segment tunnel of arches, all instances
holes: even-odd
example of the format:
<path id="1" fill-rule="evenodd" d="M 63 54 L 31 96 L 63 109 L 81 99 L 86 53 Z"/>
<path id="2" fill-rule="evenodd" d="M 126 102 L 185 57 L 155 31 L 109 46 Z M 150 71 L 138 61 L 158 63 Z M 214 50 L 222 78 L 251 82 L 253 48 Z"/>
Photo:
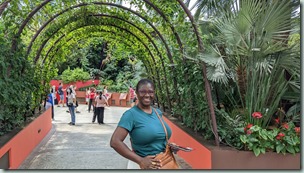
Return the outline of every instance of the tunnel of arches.
<path id="1" fill-rule="evenodd" d="M 5 52 L 8 56 L 7 64 L 3 71 L 8 83 L 22 79 L 27 82 L 15 89 L 21 90 L 24 98 L 19 110 L 14 110 L 22 113 L 24 117 L 39 106 L 49 88 L 48 83 L 55 76 L 58 65 L 69 61 L 68 54 L 87 45 L 97 39 L 108 44 L 107 51 L 112 52 L 119 47 L 132 52 L 132 57 L 141 62 L 146 76 L 154 81 L 159 105 L 167 112 L 173 112 L 174 107 L 184 107 L 183 91 L 179 89 L 181 85 L 188 84 L 191 71 L 182 71 L 192 66 L 193 62 L 187 60 L 187 54 L 202 52 L 203 47 L 197 26 L 194 22 L 192 16 L 183 1 L 152 1 L 148 0 L 140 1 L 135 0 L 129 1 L 58 1 L 52 0 L 38 1 L 24 1 L 20 2 L 7 0 L 1 4 L 0 13 L 6 24 L 2 29 L 5 34 Z M 207 80 L 207 85 L 200 84 L 200 90 L 207 94 L 201 93 L 199 97 L 206 97 L 212 103 L 211 95 Z M 194 65 L 203 68 L 199 72 L 202 84 L 206 76 L 204 64 Z M 214 116 L 214 109 L 210 111 Z"/>
<path id="2" fill-rule="evenodd" d="M 33 115 L 49 91 L 49 82 L 58 75 L 58 68 L 70 61 L 78 61 L 77 56 L 85 56 L 82 51 L 89 46 L 93 47 L 97 45 L 102 48 L 100 58 L 97 63 L 101 70 L 112 62 L 129 61 L 141 73 L 136 75 L 152 79 L 156 86 L 157 104 L 166 112 L 174 116 L 187 126 L 192 127 L 196 131 L 201 130 L 212 135 L 216 145 L 219 145 L 216 119 L 222 118 L 215 115 L 215 103 L 217 107 L 217 115 L 225 115 L 220 110 L 220 100 L 224 97 L 219 94 L 232 94 L 231 98 L 239 100 L 230 100 L 227 107 L 231 104 L 235 104 L 240 114 L 246 114 L 238 109 L 255 111 L 255 98 L 248 99 L 251 104 L 244 103 L 250 96 L 250 85 L 247 79 L 253 70 L 247 71 L 257 55 L 266 61 L 269 66 L 268 70 L 273 70 L 271 57 L 277 58 L 284 48 L 289 57 L 291 62 L 299 62 L 298 53 L 289 53 L 295 50 L 291 46 L 285 49 L 291 29 L 290 23 L 295 19 L 291 6 L 298 7 L 297 3 L 291 2 L 281 5 L 271 2 L 243 0 L 241 6 L 244 6 L 244 10 L 233 9 L 238 1 L 224 1 L 216 6 L 217 12 L 223 15 L 225 6 L 229 6 L 227 10 L 236 11 L 229 14 L 214 26 L 207 22 L 198 20 L 189 10 L 189 0 L 178 0 L 174 1 L 156 0 L 45 0 L 20 1 L 4 0 L 0 5 L 1 76 L 3 79 L 1 85 L 6 92 L 0 96 L 3 104 L 0 104 L 0 124 L 9 124 L 0 130 L 0 134 L 21 125 L 24 119 Z M 277 65 L 290 76 L 287 81 L 274 79 L 274 81 L 286 82 L 285 89 L 291 90 L 295 93 L 299 92 L 298 78 L 299 67 L 297 63 Z M 227 37 L 217 42 L 202 34 L 207 29 L 216 30 L 216 34 Z M 276 107 L 266 103 L 261 98 L 258 107 L 264 110 L 263 103 L 270 107 L 273 114 Z M 253 46 L 258 43 L 262 46 L 275 46 L 270 48 L 261 49 Z M 206 55 L 205 43 L 209 44 L 210 40 L 215 41 L 207 48 L 210 54 Z M 243 22 L 248 19 L 247 15 L 260 22 Z M 279 20 L 277 25 L 268 21 L 272 17 Z M 267 91 L 268 96 L 273 92 L 283 94 L 279 90 Z M 263 16 L 254 15 L 260 12 L 263 7 Z M 238 93 L 234 93 L 230 90 L 238 87 Z M 276 100 L 269 96 L 273 102 L 278 103 L 281 98 Z M 17 92 L 19 97 L 10 97 Z M 238 79 L 234 80 L 234 75 L 238 75 Z M 279 9 L 273 12 L 270 8 Z M 256 55 L 259 50 L 264 52 Z M 246 31 L 245 24 L 249 26 Z M 255 9 L 257 13 L 250 11 Z M 226 60 L 229 58 L 238 60 Z M 267 88 L 275 88 L 273 85 Z M 222 92 L 220 87 L 225 88 Z M 206 67 L 208 63 L 208 72 Z"/>

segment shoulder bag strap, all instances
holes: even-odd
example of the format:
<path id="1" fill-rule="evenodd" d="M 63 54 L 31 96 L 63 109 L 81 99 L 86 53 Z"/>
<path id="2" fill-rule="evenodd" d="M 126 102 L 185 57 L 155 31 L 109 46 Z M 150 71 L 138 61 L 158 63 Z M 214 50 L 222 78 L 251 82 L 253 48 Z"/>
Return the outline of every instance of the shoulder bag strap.
<path id="1" fill-rule="evenodd" d="M 160 121 L 164 129 L 166 136 L 166 140 L 168 144 L 168 136 L 167 131 L 162 119 L 161 118 L 158 113 L 156 109 L 154 108 L 153 108 L 155 112 L 158 117 L 158 118 Z"/>

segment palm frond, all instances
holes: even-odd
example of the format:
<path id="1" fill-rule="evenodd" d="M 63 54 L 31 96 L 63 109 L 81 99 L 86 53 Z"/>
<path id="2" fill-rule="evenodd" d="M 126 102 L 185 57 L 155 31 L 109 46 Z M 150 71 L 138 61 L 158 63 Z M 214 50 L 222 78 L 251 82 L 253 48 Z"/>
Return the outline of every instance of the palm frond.
<path id="1" fill-rule="evenodd" d="M 257 60 L 255 65 L 256 69 L 260 72 L 260 75 L 265 74 L 265 75 L 269 75 L 272 72 L 273 66 L 275 62 L 275 60 L 270 58 L 266 59 L 259 59 Z"/>
<path id="2" fill-rule="evenodd" d="M 200 54 L 198 55 L 198 59 L 199 59 L 207 64 L 207 78 L 212 81 L 215 82 L 222 83 L 226 85 L 228 84 L 228 80 L 230 77 L 231 79 L 233 75 L 231 74 L 229 69 L 223 58 L 220 54 L 219 50 L 215 48 L 213 48 L 213 53 L 211 54 L 203 54 L 205 55 Z"/>

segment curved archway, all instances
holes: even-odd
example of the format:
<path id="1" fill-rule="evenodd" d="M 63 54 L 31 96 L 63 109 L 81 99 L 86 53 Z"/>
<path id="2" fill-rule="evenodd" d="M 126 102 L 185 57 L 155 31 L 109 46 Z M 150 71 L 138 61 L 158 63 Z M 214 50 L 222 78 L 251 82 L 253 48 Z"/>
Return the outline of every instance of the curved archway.
<path id="1" fill-rule="evenodd" d="M 31 18 L 43 7 L 52 0 L 46 0 L 38 6 L 28 15 L 19 28 L 19 29 L 16 35 L 15 34 L 15 38 L 19 38 L 24 28 Z M 160 14 L 160 16 L 164 18 L 166 22 L 168 22 L 170 23 L 170 27 L 175 36 L 180 47 L 180 50 L 183 51 L 183 48 L 181 40 L 174 28 L 167 18 L 165 17 L 164 13 L 149 1 L 147 0 L 143 0 L 148 4 Z M 138 13 L 121 5 L 111 3 L 99 2 L 92 2 L 92 4 L 99 5 L 104 5 L 113 6 L 127 10 L 140 17 L 147 22 L 149 20 L 147 20 Z M 16 48 L 16 39 L 13 39 L 12 45 L 12 49 L 15 50 Z M 77 7 L 89 5 L 88 3 L 83 3 Z M 75 7 L 71 7 L 63 11 L 63 13 L 73 8 Z M 59 13 L 58 16 L 62 14 L 60 13 Z M 77 8 L 76 6 L 75 8 Z M 55 17 L 57 17 L 56 15 Z M 150 25 L 150 22 L 149 23 Z"/>
<path id="2" fill-rule="evenodd" d="M 17 45 L 17 41 L 20 37 L 20 36 L 23 31 L 23 29 L 34 15 L 43 7 L 51 1 L 52 0 L 45 0 L 37 6 L 35 6 L 34 10 L 32 10 L 22 23 L 20 26 L 18 31 L 14 38 L 11 40 L 13 40 L 12 45 L 12 50 L 16 49 Z M 151 7 L 156 11 L 156 13 L 160 14 L 161 18 L 163 18 L 164 21 L 168 23 L 169 27 L 171 30 L 174 36 L 178 35 L 170 21 L 166 18 L 166 13 L 159 8 L 154 4 L 156 2 L 152 2 L 148 0 L 144 0 L 145 4 L 146 4 Z M 210 101 L 210 97 L 208 96 L 211 96 L 209 84 L 205 74 L 206 74 L 205 66 L 206 65 L 202 64 L 202 70 L 203 76 L 206 82 L 205 85 L 205 90 L 207 94 L 207 98 L 209 102 Z M 202 43 L 201 45 L 200 41 L 198 37 L 198 42 L 199 52 L 202 52 L 203 50 Z M 178 1 L 185 12 L 187 13 L 187 9 L 186 11 L 183 6 L 183 2 L 180 0 Z M 207 103 L 211 106 L 209 107 L 212 108 L 212 105 L 209 104 L 210 102 Z M 213 112 L 211 109 L 211 114 L 213 115 L 214 110 Z M 181 39 L 180 41 L 180 45 L 182 45 Z M 190 19 L 191 23 L 194 24 L 191 20 L 191 17 Z M 93 2 L 97 4 L 100 2 Z M 193 24 L 194 29 L 195 30 L 196 30 L 194 26 L 194 25 Z M 48 41 L 44 41 L 46 42 L 42 44 L 44 44 Z M 38 51 L 38 52 L 42 50 L 43 49 L 39 50 Z M 192 15 L 187 15 L 190 16 Z"/>
<path id="3" fill-rule="evenodd" d="M 112 25 L 108 24 L 105 26 L 112 26 L 120 29 L 121 30 L 122 30 L 128 33 L 134 37 L 141 43 L 143 44 L 143 45 L 149 53 L 152 59 L 154 65 L 155 63 L 156 65 L 155 56 L 154 58 L 153 54 L 145 43 L 135 34 L 128 30 L 124 28 L 122 28 L 116 25 Z M 159 73 L 159 71 L 156 67 L 156 71 L 157 79 L 159 80 L 156 80 L 158 84 L 159 87 L 160 85 L 160 89 L 161 88 L 165 88 L 167 94 L 167 98 L 169 102 L 168 103 L 169 108 L 171 108 L 171 104 L 169 99 L 170 97 L 170 93 L 168 87 L 168 85 L 165 85 L 165 87 L 162 87 L 161 83 L 160 82 L 160 78 L 161 80 Z M 41 45 L 41 47 L 39 49 L 40 52 L 36 54 L 40 56 L 41 51 L 44 46 L 46 43 L 45 41 L 44 45 Z M 166 84 L 167 84 L 167 77 L 165 76 L 164 80 Z M 160 54 L 157 48 L 158 54 Z M 164 65 L 162 62 L 163 67 L 164 69 Z M 91 26 L 89 25 L 84 25 L 87 26 Z M 64 34 L 62 38 L 65 36 Z M 79 28 L 78 26 L 77 29 Z M 162 60 L 162 57 L 161 58 Z"/>
<path id="4" fill-rule="evenodd" d="M 145 33 L 142 29 L 131 23 L 127 22 L 128 23 L 139 30 L 140 32 L 144 34 L 149 41 L 154 47 L 155 48 L 158 55 L 161 59 L 162 68 L 163 68 L 165 72 L 165 66 L 164 64 L 162 55 L 158 49 L 158 48 L 154 42 L 149 35 Z M 60 28 L 57 28 L 52 34 L 49 38 L 45 39 L 38 50 L 35 57 L 34 62 L 35 63 L 37 62 L 40 56 L 41 52 L 45 45 L 51 37 L 55 35 L 58 31 L 59 33 Z M 97 15 L 91 14 L 93 15 L 86 16 L 89 17 L 99 16 L 106 17 L 111 17 L 110 15 L 96 14 Z M 122 30 L 124 30 L 124 29 L 116 25 L 107 24 L 107 26 L 113 26 Z M 166 86 L 168 86 L 167 77 L 164 78 L 164 79 Z M 168 102 L 169 106 L 169 110 L 171 110 L 171 102 Z M 166 87 L 167 94 L 168 93 L 170 93 L 168 87 Z M 174 74 L 173 76 L 173 81 L 175 81 L 176 81 L 175 76 Z M 178 94 L 177 90 L 175 94 L 177 94 L 178 96 Z M 121 20 L 124 21 L 126 20 Z M 114 18 L 116 18 L 115 16 Z M 79 20 L 81 20 L 80 18 Z M 129 32 L 128 30 L 127 32 Z M 174 71 L 172 72 L 174 73 Z M 177 82 L 173 82 L 175 83 Z M 170 96 L 169 94 L 168 96 Z M 168 101 L 170 101 L 169 99 Z M 155 60 L 154 61 L 155 63 Z M 165 74 L 166 76 L 166 73 Z M 177 87 L 177 84 L 176 85 Z"/>

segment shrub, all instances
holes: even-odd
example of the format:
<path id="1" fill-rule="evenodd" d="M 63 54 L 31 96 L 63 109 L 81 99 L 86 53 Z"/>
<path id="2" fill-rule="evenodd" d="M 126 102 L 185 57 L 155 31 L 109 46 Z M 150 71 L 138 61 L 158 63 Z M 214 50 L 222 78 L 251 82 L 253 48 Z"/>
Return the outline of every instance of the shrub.
<path id="1" fill-rule="evenodd" d="M 88 72 L 84 72 L 83 69 L 79 68 L 73 69 L 75 70 L 70 70 L 70 68 L 69 68 L 63 72 L 61 76 L 62 81 L 66 84 L 67 83 L 72 83 L 78 81 L 85 81 L 90 79 L 90 74 Z"/>

